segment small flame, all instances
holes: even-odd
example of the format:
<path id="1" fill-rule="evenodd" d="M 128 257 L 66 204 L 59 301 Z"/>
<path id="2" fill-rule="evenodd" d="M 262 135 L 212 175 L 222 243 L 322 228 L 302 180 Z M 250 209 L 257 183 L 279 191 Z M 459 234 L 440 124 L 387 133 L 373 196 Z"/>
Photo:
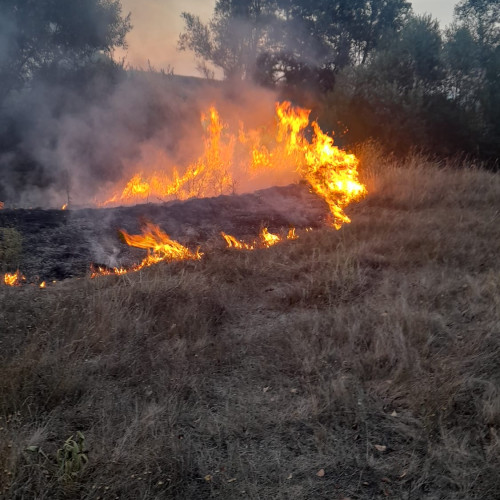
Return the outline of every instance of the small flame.
<path id="1" fill-rule="evenodd" d="M 172 239 L 156 225 L 148 222 L 144 227 L 143 234 L 139 235 L 131 235 L 122 229 L 120 233 L 127 244 L 130 246 L 147 250 L 148 254 L 139 264 L 135 264 L 130 268 L 119 267 L 111 268 L 97 267 L 91 266 L 91 278 L 107 275 L 123 275 L 131 272 L 135 272 L 141 269 L 163 261 L 196 260 L 201 259 L 202 255 L 199 251 L 193 252 L 178 242 Z"/>
<path id="2" fill-rule="evenodd" d="M 267 228 L 263 228 L 260 234 L 260 237 L 262 242 L 265 247 L 269 247 L 274 245 L 280 242 L 281 238 L 277 235 L 272 233 L 269 233 Z"/>
<path id="3" fill-rule="evenodd" d="M 61 208 L 62 211 L 67 210 L 68 206 L 68 205 L 66 202 Z"/>
<path id="4" fill-rule="evenodd" d="M 0 201 L 0 210 L 4 209 L 4 202 Z"/>
<path id="5" fill-rule="evenodd" d="M 94 267 L 96 266 L 92 265 L 90 267 L 91 275 L 89 276 L 93 279 L 100 276 L 115 275 L 121 275 L 125 274 L 129 272 L 139 270 L 134 266 L 128 270 L 121 267 L 110 268 L 106 268 L 101 266 Z"/>
<path id="6" fill-rule="evenodd" d="M 139 235 L 130 235 L 124 230 L 119 231 L 129 246 L 148 250 L 148 255 L 143 261 L 143 265 L 148 265 L 165 260 L 170 261 L 175 260 L 198 259 L 202 257 L 198 252 L 194 253 L 176 241 L 172 239 L 157 226 L 151 223 L 147 223 L 144 228 L 143 234 Z"/>
<path id="7" fill-rule="evenodd" d="M 244 242 L 234 237 L 223 232 L 221 232 L 221 236 L 223 237 L 226 242 L 228 248 L 231 248 L 243 250 L 254 250 L 257 245 L 256 243 L 250 244 Z M 269 232 L 267 228 L 263 228 L 260 234 L 260 240 L 261 244 L 264 248 L 268 248 L 282 241 L 281 237 L 275 234 Z M 295 228 L 290 228 L 285 239 L 292 240 L 298 239 Z"/>
<path id="8" fill-rule="evenodd" d="M 229 248 L 242 249 L 249 250 L 253 250 L 254 246 L 243 242 L 237 239 L 233 236 L 227 234 L 223 232 L 221 232 L 221 236 L 223 237 L 227 244 L 228 249 Z"/>
<path id="9" fill-rule="evenodd" d="M 39 284 L 39 288 L 42 289 L 46 288 L 46 283 L 47 282 L 43 281 Z"/>
<path id="10" fill-rule="evenodd" d="M 4 276 L 4 283 L 8 286 L 20 286 L 22 281 L 26 279 L 21 273 L 18 269 L 15 273 L 6 273 Z"/>

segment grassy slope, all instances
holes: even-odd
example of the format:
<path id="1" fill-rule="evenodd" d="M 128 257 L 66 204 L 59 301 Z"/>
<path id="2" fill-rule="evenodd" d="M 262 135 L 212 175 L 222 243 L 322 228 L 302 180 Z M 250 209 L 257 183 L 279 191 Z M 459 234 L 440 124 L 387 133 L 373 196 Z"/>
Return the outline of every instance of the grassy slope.
<path id="1" fill-rule="evenodd" d="M 265 251 L 208 253 L 201 262 L 163 265 L 126 277 L 67 281 L 47 290 L 0 288 L 0 485 L 6 498 L 211 498 L 493 498 L 500 490 L 500 263 L 500 178 L 483 171 L 440 169 L 420 158 L 401 166 L 388 164 L 376 171 L 367 165 L 364 174 L 371 194 L 349 212 L 354 222 L 339 231 L 323 230 L 301 234 L 300 239 Z M 77 429 L 85 433 L 90 451 L 88 467 L 73 481 L 59 481 L 54 457 L 57 449 Z M 39 445 L 46 456 L 24 451 L 28 445 Z"/>

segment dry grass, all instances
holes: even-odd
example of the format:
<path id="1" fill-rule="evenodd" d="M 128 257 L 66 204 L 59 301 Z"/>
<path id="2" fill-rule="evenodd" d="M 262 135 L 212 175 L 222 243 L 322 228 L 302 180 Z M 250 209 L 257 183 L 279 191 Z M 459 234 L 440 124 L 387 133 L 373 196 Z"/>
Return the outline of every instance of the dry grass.
<path id="1" fill-rule="evenodd" d="M 5 498 L 327 498 L 493 498 L 500 490 L 500 180 L 497 174 L 442 165 L 415 156 L 402 165 L 365 150 L 363 174 L 371 195 L 349 211 L 353 222 L 338 232 L 326 230 L 300 234 L 300 239 L 264 251 L 208 253 L 202 261 L 157 266 L 137 274 L 96 280 L 69 280 L 45 291 L 29 288 L 0 290 L 0 484 Z M 54 454 L 66 439 L 80 429 L 89 445 L 89 465 L 72 480 L 60 479 Z M 28 446 L 38 446 L 44 454 L 26 451 Z"/>
<path id="2" fill-rule="evenodd" d="M 22 238 L 20 233 L 14 228 L 6 228 L 0 227 L 0 272 L 10 271 L 14 271 L 19 267 L 22 247 Z"/>

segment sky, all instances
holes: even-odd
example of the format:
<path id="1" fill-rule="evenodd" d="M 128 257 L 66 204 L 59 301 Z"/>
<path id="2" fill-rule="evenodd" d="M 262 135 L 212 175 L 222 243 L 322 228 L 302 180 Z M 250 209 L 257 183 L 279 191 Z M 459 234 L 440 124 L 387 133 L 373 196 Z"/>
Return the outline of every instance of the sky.
<path id="1" fill-rule="evenodd" d="M 120 50 L 115 53 L 116 57 L 123 58 L 131 66 L 139 68 L 148 69 L 148 60 L 155 69 L 173 69 L 175 74 L 199 76 L 193 54 L 189 52 L 181 52 L 177 50 L 177 40 L 183 29 L 183 22 L 180 16 L 183 11 L 199 15 L 202 20 L 208 20 L 213 12 L 215 0 L 122 0 L 123 13 L 130 12 L 133 28 L 127 38 L 129 48 L 126 52 Z M 453 9 L 458 0 L 412 0 L 413 10 L 418 14 L 429 13 L 434 17 L 438 19 L 443 27 L 451 22 L 453 14 Z"/>

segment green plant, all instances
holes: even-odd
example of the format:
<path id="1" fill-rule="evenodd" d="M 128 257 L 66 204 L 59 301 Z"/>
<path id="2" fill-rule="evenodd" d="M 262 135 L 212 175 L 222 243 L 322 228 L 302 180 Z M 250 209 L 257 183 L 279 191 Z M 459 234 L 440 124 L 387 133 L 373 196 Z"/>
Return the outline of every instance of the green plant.
<path id="1" fill-rule="evenodd" d="M 79 430 L 76 436 L 76 440 L 71 436 L 66 440 L 62 448 L 58 449 L 56 456 L 59 468 L 59 477 L 62 479 L 72 479 L 78 476 L 78 475 L 88 463 L 88 452 L 84 436 Z"/>

